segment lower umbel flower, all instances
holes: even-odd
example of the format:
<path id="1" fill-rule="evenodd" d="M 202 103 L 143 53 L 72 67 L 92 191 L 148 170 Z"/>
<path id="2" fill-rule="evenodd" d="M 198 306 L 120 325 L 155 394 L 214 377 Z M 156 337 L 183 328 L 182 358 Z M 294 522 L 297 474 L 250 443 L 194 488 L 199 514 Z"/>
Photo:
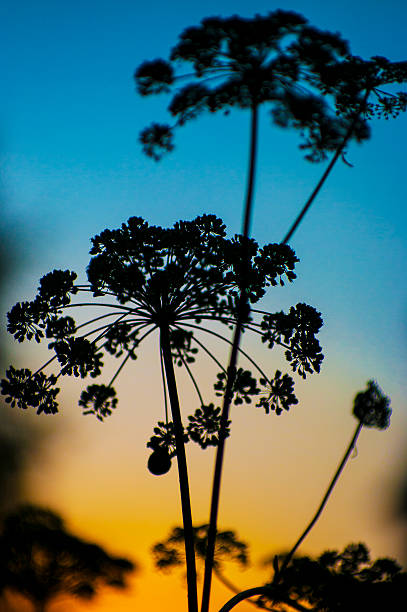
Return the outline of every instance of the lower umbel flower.
<path id="1" fill-rule="evenodd" d="M 268 288 L 294 281 L 297 258 L 289 245 L 271 244 L 260 247 L 255 240 L 238 235 L 228 238 L 223 222 L 213 215 L 203 215 L 191 221 L 179 221 L 170 229 L 150 225 L 141 218 L 132 217 L 117 230 L 106 230 L 92 240 L 91 258 L 87 271 L 89 284 L 75 284 L 76 274 L 68 270 L 55 270 L 41 279 L 37 295 L 32 302 L 22 302 L 13 307 L 8 316 L 8 329 L 18 341 L 47 339 L 54 356 L 36 372 L 10 368 L 2 385 L 2 392 L 12 406 L 36 408 L 38 413 L 57 413 L 56 383 L 62 376 L 99 377 L 103 366 L 102 355 L 115 356 L 120 362 L 108 384 L 90 384 L 82 394 L 79 403 L 85 414 L 94 414 L 100 421 L 112 414 L 118 403 L 112 384 L 125 366 L 135 360 L 143 340 L 157 333 L 161 363 L 165 405 L 168 406 L 168 365 L 173 363 L 186 370 L 197 393 L 198 405 L 191 413 L 183 435 L 204 448 L 218 444 L 220 428 L 220 409 L 203 397 L 194 369 L 197 352 L 206 356 L 219 371 L 214 387 L 217 396 L 224 396 L 229 376 L 233 377 L 233 404 L 251 403 L 260 394 L 259 405 L 278 414 L 296 403 L 293 378 L 278 371 L 270 378 L 243 348 L 239 348 L 240 357 L 248 363 L 252 370 L 240 367 L 231 373 L 222 367 L 223 356 L 215 354 L 205 341 L 209 338 L 225 348 L 231 345 L 230 330 L 236 325 L 239 296 L 243 286 L 249 305 L 242 324 L 245 332 L 255 334 L 267 348 L 282 347 L 293 371 L 303 377 L 319 370 L 323 356 L 316 336 L 322 324 L 321 315 L 306 303 L 294 306 L 287 312 L 268 313 L 254 308 Z M 153 451 L 165 450 L 170 458 L 174 456 L 176 444 L 171 438 L 171 423 L 166 416 L 149 444 Z M 92 307 L 92 318 L 79 326 L 70 315 L 78 307 Z M 57 366 L 48 377 L 43 370 Z"/>

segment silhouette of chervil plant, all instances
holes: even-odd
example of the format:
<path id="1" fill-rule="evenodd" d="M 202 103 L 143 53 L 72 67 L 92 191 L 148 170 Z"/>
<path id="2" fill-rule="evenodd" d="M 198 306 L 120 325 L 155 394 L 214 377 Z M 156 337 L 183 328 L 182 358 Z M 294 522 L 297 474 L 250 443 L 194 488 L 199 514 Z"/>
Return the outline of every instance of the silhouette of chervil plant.
<path id="1" fill-rule="evenodd" d="M 268 313 L 255 307 L 268 288 L 295 280 L 296 255 L 287 244 L 350 139 L 361 142 L 369 137 L 369 118 L 394 117 L 407 108 L 407 94 L 384 90 L 389 86 L 407 81 L 407 62 L 391 62 L 379 56 L 366 61 L 350 54 L 348 44 L 337 34 L 318 30 L 295 12 L 278 10 L 264 17 L 205 18 L 199 26 L 185 29 L 168 58 L 145 62 L 134 73 L 140 95 L 169 94 L 172 125 L 154 123 L 140 134 L 145 153 L 156 160 L 174 148 L 173 131 L 206 111 L 227 113 L 232 109 L 248 109 L 250 114 L 249 164 L 241 235 L 228 238 L 222 221 L 213 215 L 203 215 L 192 221 L 180 221 L 171 228 L 151 227 L 140 217 L 132 217 L 117 230 L 106 230 L 93 239 L 87 285 L 76 284 L 74 272 L 55 270 L 41 279 L 36 299 L 18 304 L 8 314 L 8 328 L 18 341 L 47 339 L 54 356 L 35 372 L 10 368 L 1 386 L 7 402 L 22 409 L 33 407 L 39 413 L 57 412 L 58 382 L 62 376 L 99 378 L 106 353 L 121 360 L 112 378 L 104 384 L 90 384 L 82 393 L 79 403 L 85 414 L 93 414 L 102 421 L 116 409 L 117 399 L 113 384 L 122 369 L 136 357 L 142 341 L 157 333 L 164 393 L 164 419 L 157 422 L 147 446 L 152 450 L 147 467 L 155 475 L 167 473 L 175 456 L 179 473 L 187 574 L 189 612 L 198 611 L 194 543 L 196 533 L 192 524 L 185 445 L 190 439 L 202 447 L 216 446 L 210 517 L 205 534 L 205 571 L 201 612 L 208 612 L 216 545 L 217 519 L 225 442 L 230 432 L 230 406 L 256 401 L 256 406 L 279 415 L 297 403 L 293 378 L 287 373 L 266 371 L 239 346 L 242 332 L 254 333 L 266 348 L 282 347 L 292 370 L 302 378 L 319 371 L 323 356 L 316 336 L 322 324 L 321 314 L 303 302 L 284 312 Z M 261 247 L 250 236 L 257 153 L 259 108 L 266 104 L 275 125 L 298 130 L 306 160 L 323 161 L 329 152 L 334 152 L 328 167 L 282 242 Z M 389 419 L 384 412 L 388 405 L 373 382 L 354 405 L 358 424 L 356 439 L 363 425 L 384 427 Z M 193 366 L 198 352 L 207 356 L 219 369 L 213 388 L 221 406 L 204 396 Z M 174 365 L 186 369 L 199 398 L 195 412 L 182 417 Z M 99 305 L 105 312 L 80 325 L 65 312 L 77 307 Z M 205 338 L 216 339 L 230 350 L 228 366 L 206 346 Z M 47 376 L 44 368 L 55 365 L 58 369 Z M 79 301 L 82 294 L 93 295 L 93 300 Z"/>

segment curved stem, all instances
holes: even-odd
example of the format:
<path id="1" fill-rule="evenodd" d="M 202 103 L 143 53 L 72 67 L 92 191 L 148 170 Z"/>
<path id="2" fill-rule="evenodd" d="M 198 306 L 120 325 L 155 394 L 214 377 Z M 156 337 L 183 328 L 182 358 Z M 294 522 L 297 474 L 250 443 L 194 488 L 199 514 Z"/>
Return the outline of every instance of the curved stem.
<path id="1" fill-rule="evenodd" d="M 246 238 L 249 236 L 253 205 L 255 174 L 257 151 L 258 127 L 258 107 L 255 103 L 252 108 L 251 117 L 250 144 L 250 154 L 249 167 L 247 191 L 246 196 L 244 218 L 242 232 L 243 237 Z"/>
<path id="2" fill-rule="evenodd" d="M 194 336 L 192 336 L 192 340 L 198 344 L 206 353 L 217 365 L 221 370 L 222 372 L 226 373 L 226 370 L 220 362 L 211 352 L 207 347 Z"/>
<path id="3" fill-rule="evenodd" d="M 184 430 L 182 422 L 174 369 L 172 361 L 168 323 L 161 323 L 160 328 L 160 340 L 165 372 L 174 428 L 179 479 L 183 522 L 185 541 L 185 546 L 187 577 L 188 601 L 188 612 L 198 612 L 197 583 L 194 542 L 188 475 L 184 439 Z"/>
<path id="4" fill-rule="evenodd" d="M 322 176 L 320 180 L 308 199 L 288 232 L 282 242 L 282 244 L 286 244 L 290 239 L 299 225 L 321 189 L 338 159 L 352 135 L 358 120 L 365 107 L 367 101 L 370 94 L 370 89 L 367 89 L 364 97 L 357 112 L 356 113 L 341 143 L 337 149 L 335 154 Z"/>
<path id="5" fill-rule="evenodd" d="M 218 570 L 217 571 L 216 566 L 213 570 L 213 572 L 219 581 L 227 588 L 236 594 L 238 594 L 241 592 L 239 588 L 235 585 Z M 264 606 L 260 606 L 257 602 L 250 599 L 249 598 L 246 602 L 258 608 L 260 607 L 263 609 L 273 610 L 270 608 L 265 608 Z"/>
<path id="6" fill-rule="evenodd" d="M 219 441 L 216 454 L 212 492 L 206 557 L 202 598 L 201 612 L 208 612 L 209 606 L 213 564 L 217 530 L 217 522 L 220 494 L 221 479 L 226 435 L 226 431 L 228 424 L 230 407 L 233 395 L 233 386 L 236 369 L 242 326 L 248 303 L 245 288 L 247 274 L 244 273 L 238 307 L 238 314 L 229 361 L 227 381 L 220 424 Z M 252 213 L 257 149 L 258 123 L 258 107 L 255 103 L 251 110 L 250 150 L 248 180 L 243 225 L 243 239 L 248 238 Z M 247 261 L 247 255 L 243 264 Z"/>
<path id="7" fill-rule="evenodd" d="M 321 514 L 335 486 L 337 481 L 343 470 L 355 446 L 363 425 L 362 421 L 360 421 L 355 430 L 354 434 L 348 447 L 332 479 L 320 504 L 314 516 L 286 557 L 282 566 L 279 571 L 275 575 L 275 582 L 288 565 L 296 551 L 305 538 L 314 526 Z"/>
<path id="8" fill-rule="evenodd" d="M 248 589 L 239 593 L 230 599 L 218 612 L 228 612 L 234 608 L 237 604 L 251 597 L 258 595 L 267 595 L 272 598 L 273 594 L 273 590 L 271 586 L 261 586 Z M 306 608 L 297 602 L 293 600 L 288 597 L 281 597 L 280 594 L 278 598 L 280 602 L 285 603 L 300 612 L 309 612 L 311 608 Z"/>

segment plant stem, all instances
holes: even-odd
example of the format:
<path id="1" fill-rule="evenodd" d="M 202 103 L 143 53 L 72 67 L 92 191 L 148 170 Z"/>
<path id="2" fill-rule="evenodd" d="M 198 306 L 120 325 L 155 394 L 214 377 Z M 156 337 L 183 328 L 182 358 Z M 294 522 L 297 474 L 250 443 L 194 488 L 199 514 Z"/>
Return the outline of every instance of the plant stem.
<path id="1" fill-rule="evenodd" d="M 233 592 L 237 595 L 241 593 L 240 589 L 227 579 L 220 571 L 215 568 L 214 567 L 213 572 L 220 582 L 227 588 Z M 249 598 L 246 602 L 256 607 L 257 608 L 261 607 L 263 609 L 268 609 L 263 606 L 259 606 L 259 604 L 255 601 Z"/>
<path id="2" fill-rule="evenodd" d="M 358 120 L 366 105 L 370 93 L 370 89 L 367 89 L 364 97 L 357 112 L 355 114 L 341 143 L 337 149 L 331 161 L 314 189 L 288 232 L 282 242 L 282 244 L 286 244 L 292 236 L 321 189 L 338 159 L 352 135 Z"/>
<path id="3" fill-rule="evenodd" d="M 174 427 L 178 470 L 185 542 L 186 565 L 187 573 L 188 607 L 188 612 L 198 612 L 197 583 L 194 542 L 194 538 L 189 487 L 188 474 L 185 450 L 184 437 L 184 430 L 182 422 L 174 369 L 172 360 L 169 336 L 169 327 L 167 322 L 160 325 L 160 341 L 163 358 L 168 391 Z"/>
<path id="4" fill-rule="evenodd" d="M 220 424 L 219 441 L 216 454 L 212 492 L 206 556 L 202 597 L 201 612 L 208 612 L 209 606 L 213 564 L 217 530 L 217 522 L 225 442 L 231 402 L 233 397 L 233 387 L 236 370 L 237 360 L 242 328 L 242 322 L 247 310 L 248 303 L 245 289 L 247 284 L 247 273 L 243 273 L 242 283 L 238 306 L 237 318 L 229 361 L 227 381 Z M 250 150 L 248 178 L 243 225 L 243 238 L 247 239 L 249 235 L 253 204 L 254 185 L 257 151 L 258 121 L 258 107 L 254 103 L 251 114 Z M 246 256 L 243 263 L 249 264 Z"/>
<path id="5" fill-rule="evenodd" d="M 273 587 L 265 585 L 264 586 L 254 587 L 241 592 L 233 597 L 221 608 L 219 612 L 229 612 L 240 602 L 257 595 L 266 595 L 271 598 L 273 595 Z M 300 612 L 308 612 L 312 609 L 305 607 L 288 597 L 274 598 L 282 603 L 286 604 Z M 269 607 L 265 609 L 272 610 Z M 257 606 L 256 602 L 252 602 Z"/>
<path id="6" fill-rule="evenodd" d="M 353 450 L 363 426 L 362 420 L 360 421 L 355 430 L 354 434 L 348 447 L 334 475 L 318 508 L 312 519 L 286 557 L 282 566 L 279 571 L 275 575 L 275 581 L 278 581 L 279 577 L 288 565 L 296 551 L 305 538 L 314 526 L 322 512 L 335 486 L 337 481 L 343 470 Z"/>

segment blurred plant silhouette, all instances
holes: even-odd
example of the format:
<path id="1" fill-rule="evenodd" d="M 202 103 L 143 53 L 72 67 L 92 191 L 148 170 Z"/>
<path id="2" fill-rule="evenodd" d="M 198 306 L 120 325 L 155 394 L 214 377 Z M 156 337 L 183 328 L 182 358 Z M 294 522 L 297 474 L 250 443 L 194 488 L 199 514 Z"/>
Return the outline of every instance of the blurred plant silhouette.
<path id="1" fill-rule="evenodd" d="M 331 550 L 325 552 L 316 559 L 305 556 L 295 557 L 291 553 L 278 556 L 283 563 L 287 562 L 287 569 L 279 581 L 275 581 L 275 555 L 263 561 L 263 567 L 273 567 L 273 575 L 271 580 L 260 587 L 257 597 L 253 597 L 247 602 L 258 608 L 275 612 L 287 612 L 312 610 L 316 612 L 357 612 L 364 610 L 379 612 L 388 609 L 397 609 L 407 585 L 407 574 L 395 560 L 387 558 L 380 558 L 372 561 L 366 545 L 359 543 L 347 545 L 342 552 Z M 250 566 L 248 546 L 237 538 L 234 531 L 219 531 L 217 535 L 213 571 L 222 584 L 232 591 L 239 594 L 239 589 L 224 575 L 224 563 L 229 561 L 236 562 L 243 567 Z M 154 545 L 152 550 L 157 569 L 167 572 L 180 567 L 185 567 L 185 557 L 183 549 L 184 534 L 182 528 L 177 527 L 172 530 L 167 539 Z M 204 561 L 206 555 L 208 525 L 201 525 L 193 529 L 197 559 Z M 226 606 L 224 610 L 232 609 Z"/>
<path id="2" fill-rule="evenodd" d="M 127 576 L 136 569 L 136 565 L 127 559 L 112 556 L 99 546 L 84 541 L 67 532 L 62 519 L 52 511 L 31 505 L 20 507 L 5 517 L 0 538 L 1 594 L 9 590 L 23 595 L 33 604 L 36 612 L 44 612 L 55 598 L 68 595 L 84 599 L 92 599 L 103 585 L 121 589 L 126 587 Z"/>
<path id="3" fill-rule="evenodd" d="M 166 571 L 181 566 L 185 566 L 185 560 L 184 541 L 185 537 L 183 528 L 179 527 L 175 527 L 165 541 L 155 544 L 152 549 L 156 567 L 161 570 Z M 214 571 L 220 576 L 223 569 L 223 563 L 226 561 L 233 561 L 238 563 L 242 567 L 246 567 L 249 562 L 247 545 L 239 540 L 233 530 L 226 531 L 218 531 L 217 536 L 214 563 Z M 207 539 L 208 525 L 205 524 L 194 527 L 194 537 L 195 549 L 197 557 L 200 561 L 204 562 L 206 557 L 207 547 Z"/>
<path id="4" fill-rule="evenodd" d="M 140 95 L 172 94 L 169 109 L 174 125 L 154 123 L 139 136 L 146 154 L 156 160 L 173 148 L 173 131 L 205 111 L 228 113 L 232 107 L 250 110 L 249 164 L 241 234 L 227 239 L 224 223 L 214 215 L 203 214 L 192 221 L 180 221 L 168 229 L 150 225 L 139 217 L 132 217 L 117 230 L 106 230 L 92 240 L 91 259 L 87 270 L 88 284 L 75 284 L 76 273 L 57 269 L 41 278 L 36 299 L 16 304 L 8 314 L 8 329 L 18 342 L 47 339 L 54 356 L 35 372 L 9 367 L 1 389 L 11 407 L 34 408 L 38 414 L 54 414 L 58 410 L 56 385 L 63 375 L 97 378 L 101 374 L 103 351 L 121 360 L 108 384 L 90 384 L 79 400 L 85 414 L 94 414 L 101 422 L 116 409 L 117 399 L 113 384 L 125 365 L 136 359 L 141 342 L 157 331 L 164 396 L 164 420 L 158 422 L 147 445 L 152 451 L 147 467 L 154 475 L 166 474 L 175 456 L 178 466 L 183 524 L 164 545 L 162 561 L 176 562 L 181 539 L 185 546 L 189 612 L 198 612 L 195 556 L 206 556 L 201 612 L 209 611 L 212 570 L 219 570 L 219 544 L 222 533 L 216 530 L 225 442 L 231 431 L 230 406 L 257 400 L 257 406 L 278 415 L 297 403 L 292 376 L 279 370 L 271 374 L 239 346 L 243 331 L 253 333 L 267 348 L 282 347 L 293 372 L 303 378 L 320 370 L 323 355 L 316 336 L 322 325 L 321 314 L 303 302 L 284 312 L 269 313 L 254 307 L 270 287 L 294 281 L 297 256 L 287 244 L 350 140 L 365 141 L 370 133 L 368 122 L 372 117 L 395 117 L 407 108 L 407 94 L 392 92 L 393 84 L 407 82 L 407 62 L 391 62 L 380 56 L 367 60 L 351 55 L 348 44 L 338 35 L 316 29 L 297 13 L 279 10 L 264 17 L 205 18 L 199 26 L 185 29 L 168 60 L 158 59 L 143 63 L 134 74 Z M 259 107 L 269 105 L 273 122 L 278 126 L 298 130 L 307 161 L 323 161 L 330 152 L 334 156 L 282 242 L 260 246 L 250 236 L 258 142 Z M 356 432 L 314 518 L 280 567 L 276 557 L 274 589 L 281 588 L 295 551 L 319 517 L 363 426 L 385 428 L 389 421 L 389 401 L 372 380 L 366 391 L 355 398 L 354 414 L 358 421 Z M 204 448 L 216 445 L 216 454 L 209 524 L 193 528 L 185 444 L 191 440 Z M 214 389 L 221 405 L 207 401 L 193 370 L 197 352 L 207 356 L 218 368 Z M 199 405 L 184 426 L 174 364 L 185 369 L 196 391 Z M 104 313 L 78 326 L 64 311 L 87 306 L 99 306 Z M 204 342 L 210 336 L 231 350 L 227 365 Z M 232 532 L 225 553 L 234 554 L 237 543 Z M 189 63 L 192 72 L 182 73 L 178 67 Z M 238 357 L 249 363 L 249 370 L 238 365 Z M 48 375 L 43 371 L 49 366 L 58 368 Z M 78 301 L 83 293 L 94 299 Z"/>
<path id="5" fill-rule="evenodd" d="M 264 587 L 270 589 L 269 595 L 262 594 L 255 600 L 257 605 L 264 609 L 288 612 L 295 610 L 307 610 L 337 612 L 359 612 L 366 609 L 370 612 L 398 609 L 403 598 L 407 584 L 407 573 L 393 559 L 381 558 L 372 561 L 367 547 L 361 543 L 348 545 L 342 552 L 334 551 L 326 551 L 315 560 L 306 556 L 294 557 L 287 568 L 281 581 L 277 587 L 274 579 Z M 274 560 L 270 562 L 274 565 Z"/>
<path id="6" fill-rule="evenodd" d="M 19 418 L 20 416 L 7 409 L 3 397 L 0 397 L 1 418 L 0 423 L 0 518 L 24 498 L 26 468 L 38 454 L 38 448 L 46 435 L 45 431 L 38 427 L 31 421 Z M 7 282 L 10 276 L 12 262 L 17 266 L 19 262 L 18 242 L 15 235 L 15 228 L 8 216 L 5 198 L 0 185 L 0 307 L 3 306 L 3 299 L 7 292 Z M 8 360 L 7 346 L 5 340 L 5 331 L 1 326 L 0 331 L 0 369 L 3 370 Z"/>

